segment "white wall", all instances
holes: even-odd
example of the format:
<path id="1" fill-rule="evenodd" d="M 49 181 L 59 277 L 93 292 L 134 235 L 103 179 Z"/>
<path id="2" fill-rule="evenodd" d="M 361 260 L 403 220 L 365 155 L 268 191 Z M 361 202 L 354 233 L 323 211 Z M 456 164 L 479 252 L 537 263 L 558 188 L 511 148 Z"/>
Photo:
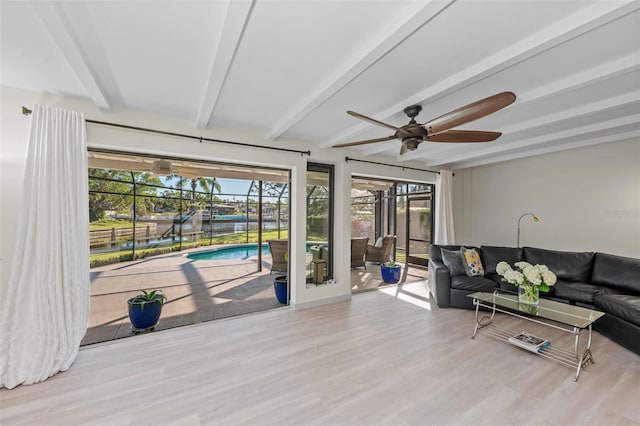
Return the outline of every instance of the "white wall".
<path id="1" fill-rule="evenodd" d="M 521 221 L 521 245 L 563 250 L 600 251 L 624 256 L 640 258 L 640 138 L 630 140 L 609 143 L 455 171 L 454 184 L 454 218 L 456 242 L 477 245 L 493 245 L 516 246 L 517 217 L 526 212 L 534 212 L 541 220 L 535 224 L 530 216 Z"/>
<path id="2" fill-rule="evenodd" d="M 292 278 L 291 300 L 294 308 L 350 298 L 350 178 L 353 173 L 420 182 L 435 182 L 434 174 L 396 168 L 343 161 L 347 151 L 340 149 L 321 149 L 311 145 L 293 141 L 266 141 L 257 133 L 218 128 L 212 129 L 196 129 L 194 123 L 157 115 L 128 110 L 117 110 L 107 113 L 100 111 L 91 102 L 12 88 L 2 86 L 0 90 L 1 97 L 0 160 L 0 285 L 5 286 L 8 282 L 16 237 L 15 232 L 19 216 L 30 119 L 21 114 L 21 106 L 30 107 L 35 104 L 46 105 L 84 112 L 87 119 L 104 121 L 253 144 L 274 146 L 302 150 L 311 150 L 311 156 L 221 144 L 207 143 L 89 124 L 87 128 L 89 146 L 133 152 L 163 154 L 171 156 L 238 163 L 290 169 L 292 174 L 291 199 L 291 274 Z M 335 165 L 335 186 L 336 214 L 334 222 L 335 245 L 334 250 L 334 276 L 338 283 L 334 285 L 305 288 L 306 196 L 306 161 Z M 389 158 L 370 157 L 366 160 L 390 163 Z M 420 167 L 420 164 L 403 164 L 412 167 Z M 350 156 L 362 158 L 351 151 Z"/>

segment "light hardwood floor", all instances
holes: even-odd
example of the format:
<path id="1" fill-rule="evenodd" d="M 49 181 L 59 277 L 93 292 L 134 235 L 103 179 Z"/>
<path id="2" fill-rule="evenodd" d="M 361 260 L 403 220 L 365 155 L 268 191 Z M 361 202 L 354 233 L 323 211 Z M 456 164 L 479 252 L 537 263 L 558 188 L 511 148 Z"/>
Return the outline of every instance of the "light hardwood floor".
<path id="1" fill-rule="evenodd" d="M 297 311 L 288 308 L 153 333 L 84 348 L 72 368 L 40 384 L 0 390 L 0 424 L 5 425 L 136 425 L 159 424 L 190 425 L 284 425 L 433 425 L 575 425 L 640 425 L 640 357 L 595 333 L 593 347 L 596 363 L 583 372 L 578 382 L 574 382 L 572 370 L 483 335 L 470 339 L 475 313 L 466 310 L 437 308 L 429 299 L 423 282 L 356 294 L 351 301 Z M 567 339 L 563 336 L 551 335 L 555 345 Z M 526 327 L 530 332 L 547 332 L 535 325 Z M 498 320 L 521 321 L 501 316 Z"/>

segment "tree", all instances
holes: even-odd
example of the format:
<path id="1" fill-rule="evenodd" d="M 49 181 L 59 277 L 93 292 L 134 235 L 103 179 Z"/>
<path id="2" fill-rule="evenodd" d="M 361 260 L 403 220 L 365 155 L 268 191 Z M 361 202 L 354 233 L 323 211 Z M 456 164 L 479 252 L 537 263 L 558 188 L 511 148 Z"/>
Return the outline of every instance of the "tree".
<path id="1" fill-rule="evenodd" d="M 190 178 L 182 176 L 175 176 L 171 175 L 166 177 L 167 182 L 171 182 L 174 178 L 178 178 L 176 186 L 177 190 L 183 190 L 187 185 L 191 186 L 190 200 L 192 205 L 198 205 L 203 206 L 208 203 L 212 195 L 212 191 L 221 192 L 221 184 L 214 178 L 199 177 L 195 178 Z M 197 191 L 198 184 L 202 190 L 201 192 Z M 216 196 L 213 200 L 219 200 Z"/>
<path id="2" fill-rule="evenodd" d="M 90 221 L 95 221 L 103 219 L 107 210 L 111 210 L 123 214 L 130 214 L 133 206 L 133 183 L 136 182 L 136 195 L 157 195 L 157 188 L 143 184 L 158 185 L 162 184 L 158 178 L 153 176 L 149 173 L 145 173 L 104 169 L 89 169 L 89 170 L 89 209 Z M 137 205 L 139 201 L 143 210 L 152 208 L 153 202 L 153 198 L 143 197 L 138 197 Z"/>

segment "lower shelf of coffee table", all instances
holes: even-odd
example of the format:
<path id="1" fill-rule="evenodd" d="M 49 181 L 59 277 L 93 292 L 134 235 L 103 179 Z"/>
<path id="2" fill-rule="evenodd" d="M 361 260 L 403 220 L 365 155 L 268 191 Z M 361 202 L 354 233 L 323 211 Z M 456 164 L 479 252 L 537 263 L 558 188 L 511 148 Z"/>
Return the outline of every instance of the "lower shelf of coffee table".
<path id="1" fill-rule="evenodd" d="M 557 346 L 553 343 L 542 351 L 540 352 L 532 352 L 514 345 L 509 342 L 509 338 L 515 336 L 521 332 L 499 327 L 493 324 L 490 324 L 478 329 L 478 334 L 485 334 L 489 336 L 502 341 L 532 354 L 541 356 L 565 365 L 574 369 L 578 368 L 579 364 L 582 364 L 580 357 L 573 352 Z"/>

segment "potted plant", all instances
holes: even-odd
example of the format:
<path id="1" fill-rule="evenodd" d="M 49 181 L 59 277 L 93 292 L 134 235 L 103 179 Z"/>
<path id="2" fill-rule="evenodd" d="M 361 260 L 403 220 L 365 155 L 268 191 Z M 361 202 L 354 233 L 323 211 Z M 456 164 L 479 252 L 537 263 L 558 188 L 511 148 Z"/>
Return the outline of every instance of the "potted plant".
<path id="1" fill-rule="evenodd" d="M 164 304 L 167 299 L 161 290 L 155 290 L 148 292 L 143 289 L 142 293 L 128 300 L 128 309 L 132 330 L 138 332 L 145 330 L 153 330 L 157 324 Z"/>
<path id="2" fill-rule="evenodd" d="M 398 283 L 400 279 L 400 275 L 401 269 L 400 265 L 395 262 L 391 260 L 381 264 L 381 272 L 382 278 L 385 283 Z"/>

